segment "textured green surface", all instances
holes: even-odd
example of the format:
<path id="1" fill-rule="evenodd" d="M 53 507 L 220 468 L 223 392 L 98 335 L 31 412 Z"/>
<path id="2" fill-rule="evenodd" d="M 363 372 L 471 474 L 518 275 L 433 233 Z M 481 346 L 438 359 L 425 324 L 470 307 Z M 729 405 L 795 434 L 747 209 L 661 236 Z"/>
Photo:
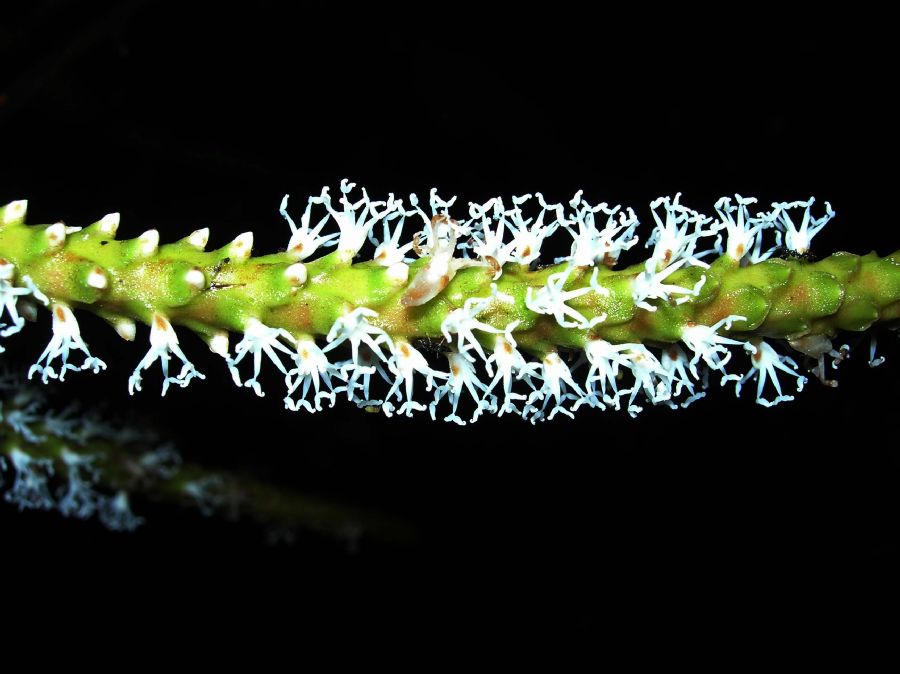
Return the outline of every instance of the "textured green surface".
<path id="1" fill-rule="evenodd" d="M 371 322 L 395 338 L 441 338 L 441 321 L 469 298 L 490 296 L 494 272 L 488 267 L 462 268 L 438 296 L 420 307 L 406 307 L 400 302 L 406 287 L 389 279 L 386 269 L 368 261 L 349 265 L 336 252 L 306 263 L 307 281 L 302 287 L 294 287 L 284 272 L 296 260 L 286 253 L 239 259 L 232 244 L 207 253 L 183 239 L 146 252 L 139 239 L 117 241 L 96 224 L 71 234 L 54 248 L 49 241 L 47 225 L 28 226 L 16 221 L 0 229 L 0 257 L 16 265 L 17 280 L 26 275 L 53 301 L 93 312 L 109 320 L 128 318 L 149 324 L 155 311 L 207 338 L 217 330 L 241 332 L 252 317 L 271 327 L 285 329 L 294 336 L 327 334 L 337 318 L 362 305 L 379 313 Z M 501 330 L 515 320 L 521 321 L 513 333 L 521 347 L 538 356 L 561 347 L 579 348 L 596 337 L 615 343 L 671 343 L 679 340 L 684 327 L 693 323 L 711 325 L 730 315 L 745 316 L 748 322 L 735 322 L 732 332 L 743 335 L 793 339 L 809 335 L 833 336 L 838 330 L 859 331 L 900 316 L 900 251 L 884 257 L 838 253 L 814 263 L 801 259 L 773 259 L 743 267 L 726 255 L 714 261 L 707 271 L 699 267 L 681 268 L 665 282 L 691 289 L 705 274 L 706 280 L 697 297 L 690 295 L 679 305 L 674 300 L 654 300 L 655 313 L 636 306 L 632 296 L 632 280 L 644 270 L 641 264 L 619 270 L 600 268 L 597 282 L 609 291 L 608 297 L 592 291 L 567 302 L 588 319 L 607 313 L 606 320 L 590 329 L 564 328 L 551 316 L 537 314 L 524 306 L 527 288 L 543 288 L 549 276 L 565 269 L 565 263 L 532 271 L 520 265 L 506 264 L 497 289 L 515 298 L 512 304 L 495 301 L 480 314 L 478 319 Z M 565 284 L 566 291 L 589 285 L 593 268 L 576 268 Z M 102 273 L 108 281 L 104 289 L 90 286 L 87 280 L 92 271 Z M 185 278 L 193 269 L 203 272 L 202 287 L 193 287 Z M 428 260 L 424 258 L 410 265 L 410 279 Z"/>

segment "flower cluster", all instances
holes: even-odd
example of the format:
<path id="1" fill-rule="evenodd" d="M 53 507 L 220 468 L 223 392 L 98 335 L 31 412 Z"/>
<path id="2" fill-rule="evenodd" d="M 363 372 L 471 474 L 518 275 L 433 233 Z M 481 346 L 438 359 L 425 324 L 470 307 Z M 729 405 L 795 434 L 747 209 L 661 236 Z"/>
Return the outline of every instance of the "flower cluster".
<path id="1" fill-rule="evenodd" d="M 740 196 L 720 198 L 711 217 L 683 205 L 680 193 L 651 203 L 654 226 L 646 242 L 650 257 L 615 278 L 626 294 L 610 300 L 612 271 L 622 255 L 639 243 L 635 211 L 603 203 L 591 205 L 580 191 L 563 203 L 548 202 L 541 192 L 468 204 L 468 218 L 454 219 L 455 197 L 446 200 L 431 190 L 427 212 L 416 195 L 375 200 L 345 179 L 334 197 L 327 187 L 308 199 L 298 225 L 289 214 L 286 195 L 279 209 L 292 230 L 283 255 L 289 262 L 272 277 L 272 293 L 292 297 L 316 283 L 326 283 L 338 267 L 371 270 L 371 283 L 360 284 L 359 291 L 379 302 L 342 298 L 325 329 L 294 331 L 273 323 L 250 297 L 247 310 L 226 325 L 243 333 L 232 351 L 223 324 L 209 325 L 203 334 L 211 349 L 224 358 L 235 383 L 263 396 L 263 355 L 286 382 L 285 408 L 316 412 L 342 394 L 360 406 L 379 407 L 386 415 L 428 412 L 436 419 L 441 403 L 448 406 L 445 420 L 463 425 L 462 400 L 473 406 L 468 422 L 486 413 L 519 415 L 532 422 L 570 415 L 581 407 L 624 409 L 634 416 L 645 403 L 685 406 L 704 396 L 712 373 L 724 384 L 735 381 L 737 393 L 748 380 L 757 378 L 756 401 L 765 406 L 792 399 L 782 392 L 778 374 L 794 377 L 802 388 L 797 363 L 751 332 L 744 312 L 719 312 L 702 324 L 691 319 L 653 344 L 604 332 L 613 311 L 625 304 L 644 317 L 673 311 L 706 293 L 714 255 L 735 269 L 766 262 L 781 245 L 791 254 L 806 255 L 812 239 L 835 214 L 828 203 L 822 217 L 812 215 L 814 200 L 773 203 L 771 211 L 751 212 L 757 200 Z M 34 302 L 49 306 L 53 318 L 52 339 L 28 375 L 62 380 L 68 370 L 102 370 L 106 365 L 90 354 L 72 310 L 76 306 L 56 296 L 52 300 L 10 261 L 0 260 L 0 337 L 16 333 Z M 172 322 L 180 322 L 161 307 L 149 307 L 150 348 L 129 379 L 129 392 L 141 391 L 143 373 L 158 361 L 162 370 L 162 392 L 204 377 L 182 351 Z M 211 279 L 224 264 L 247 264 L 254 239 L 249 232 L 235 238 L 208 269 L 188 265 L 178 271 L 177 282 L 188 299 L 214 289 Z M 110 214 L 83 232 L 57 223 L 39 233 L 41 250 L 58 251 L 77 235 L 83 243 L 95 232 L 114 238 L 119 216 Z M 77 274 L 84 306 L 108 289 L 111 272 L 90 264 Z M 444 293 L 458 272 L 474 268 L 492 283 L 490 292 Z M 541 274 L 542 250 L 547 239 L 558 232 L 572 239 L 568 255 L 554 259 L 556 267 Z M 144 260 L 160 253 L 159 234 L 152 229 L 128 245 L 127 260 Z M 441 306 L 440 320 L 430 322 L 428 335 L 397 329 L 398 322 L 434 306 Z M 818 359 L 817 375 L 825 382 L 824 358 L 844 356 L 822 335 L 823 343 L 812 346 L 791 340 L 791 346 Z M 1 209 L 2 226 L 21 224 L 26 210 L 22 201 Z M 126 340 L 136 337 L 133 318 L 103 314 Z M 204 254 L 209 230 L 198 230 L 182 241 L 191 250 Z M 729 373 L 736 352 L 746 354 L 746 372 Z M 334 246 L 327 269 L 310 257 Z M 374 247 L 372 260 L 353 265 L 367 243 Z M 441 357 L 422 344 L 443 337 Z M 541 280 L 512 289 L 508 283 L 525 276 Z M 181 364 L 177 376 L 168 371 L 173 355 Z M 418 377 L 424 380 L 425 397 L 416 398 Z M 77 366 L 69 361 L 76 350 L 84 357 Z M 397 298 L 386 312 L 384 297 Z M 764 239 L 771 233 L 774 245 L 767 248 Z M 570 330 L 567 340 L 552 336 Z M 776 395 L 766 398 L 769 381 Z M 250 377 L 240 371 L 250 363 Z M 872 351 L 870 363 L 881 363 Z"/>

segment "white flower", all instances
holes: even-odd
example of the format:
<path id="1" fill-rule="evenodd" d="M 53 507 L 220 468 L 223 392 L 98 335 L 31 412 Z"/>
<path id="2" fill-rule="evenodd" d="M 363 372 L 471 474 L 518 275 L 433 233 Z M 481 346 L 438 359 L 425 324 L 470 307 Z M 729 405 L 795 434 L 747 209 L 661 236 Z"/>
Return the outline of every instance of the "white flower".
<path id="1" fill-rule="evenodd" d="M 613 266 L 617 261 L 620 254 L 634 246 L 640 240 L 633 234 L 639 222 L 631 208 L 622 213 L 619 205 L 610 208 L 605 202 L 593 208 L 582 199 L 582 191 L 579 191 L 569 203 L 575 210 L 575 219 L 561 223 L 574 238 L 570 256 L 563 258 L 559 258 L 555 261 L 571 260 L 573 266 L 591 266 L 598 264 Z M 596 215 L 599 211 L 607 217 L 604 228 L 600 231 L 596 225 Z"/>
<path id="2" fill-rule="evenodd" d="M 55 475 L 52 458 L 39 458 L 33 457 L 16 447 L 12 447 L 7 453 L 13 470 L 13 482 L 3 496 L 5 501 L 17 506 L 20 511 L 26 509 L 37 509 L 46 510 L 54 507 L 54 502 L 50 492 L 49 481 Z"/>
<path id="3" fill-rule="evenodd" d="M 628 351 L 629 367 L 635 378 L 635 383 L 630 393 L 627 409 L 631 416 L 635 417 L 643 408 L 633 403 L 638 393 L 643 391 L 648 401 L 655 405 L 669 400 L 671 396 L 671 383 L 668 379 L 669 375 L 660 362 L 644 345 L 632 345 Z"/>
<path id="4" fill-rule="evenodd" d="M 193 377 L 206 379 L 186 357 L 180 348 L 177 335 L 166 317 L 156 311 L 152 316 L 150 330 L 150 349 L 135 369 L 129 380 L 129 393 L 133 395 L 135 390 L 141 391 L 141 370 L 146 370 L 159 358 L 163 374 L 162 395 L 166 394 L 169 384 L 173 383 L 185 388 Z M 176 377 L 169 377 L 169 362 L 171 358 L 171 353 L 176 356 L 182 361 L 182 369 Z"/>
<path id="5" fill-rule="evenodd" d="M 745 198 L 736 193 L 735 198 L 737 205 L 733 206 L 729 197 L 723 197 L 715 203 L 715 208 L 721 219 L 720 228 L 725 228 L 727 235 L 726 249 L 721 248 L 721 234 L 714 249 L 720 254 L 726 253 L 730 257 L 743 263 L 756 263 L 768 259 L 775 250 L 775 246 L 764 253 L 761 249 L 762 243 L 762 233 L 765 229 L 773 227 L 777 209 L 771 213 L 762 213 L 754 217 L 749 214 L 748 205 L 757 203 L 756 198 Z M 736 211 L 738 218 L 733 217 Z"/>
<path id="6" fill-rule="evenodd" d="M 401 300 L 403 306 L 421 306 L 437 296 L 449 283 L 453 279 L 458 268 L 463 264 L 462 260 L 453 259 L 456 248 L 457 232 L 454 221 L 449 219 L 446 215 L 438 214 L 425 227 L 428 243 L 421 247 L 421 252 L 429 256 L 429 260 L 417 273 Z"/>
<path id="7" fill-rule="evenodd" d="M 802 255 L 808 252 L 812 240 L 817 233 L 822 230 L 835 214 L 829 202 L 825 203 L 826 214 L 819 219 L 811 218 L 810 210 L 815 200 L 813 196 L 809 200 L 803 201 L 772 203 L 777 210 L 776 217 L 776 224 L 780 231 L 776 235 L 777 243 L 781 243 L 781 231 L 784 231 L 784 244 L 787 249 Z M 799 229 L 794 223 L 788 211 L 795 208 L 804 208 L 803 217 Z"/>
<path id="8" fill-rule="evenodd" d="M 494 409 L 492 401 L 486 400 L 495 398 L 490 395 L 490 388 L 480 380 L 473 364 L 468 358 L 455 351 L 451 351 L 446 354 L 449 364 L 449 374 L 448 381 L 443 385 L 436 388 L 434 399 L 430 406 L 431 419 L 435 420 L 435 408 L 445 394 L 452 406 L 451 414 L 443 419 L 448 422 L 453 422 L 459 425 L 466 425 L 465 421 L 460 418 L 457 413 L 458 404 L 462 396 L 463 389 L 467 390 L 478 407 L 470 421 L 474 422 L 483 411 Z M 486 394 L 484 399 L 480 398 L 479 391 Z"/>
<path id="9" fill-rule="evenodd" d="M 243 338 L 235 348 L 235 358 L 227 357 L 226 361 L 234 382 L 238 386 L 252 387 L 257 396 L 265 396 L 257 379 L 261 370 L 262 353 L 265 353 L 269 359 L 285 377 L 287 382 L 288 373 L 276 350 L 286 354 L 293 360 L 295 356 L 295 352 L 287 347 L 281 340 L 285 340 L 294 346 L 295 340 L 286 330 L 267 326 L 255 318 L 249 318 L 245 324 Z M 253 376 L 243 383 L 237 366 L 247 354 L 253 354 Z"/>
<path id="10" fill-rule="evenodd" d="M 532 195 L 526 195 L 522 197 L 513 197 L 515 208 L 505 214 L 512 218 L 509 225 L 513 235 L 511 260 L 520 264 L 529 264 L 539 258 L 542 245 L 545 239 L 553 234 L 564 222 L 562 204 L 547 204 L 541 193 L 534 194 L 541 208 L 541 212 L 530 227 L 531 219 L 523 220 L 521 214 L 521 204 L 530 199 Z M 548 222 L 544 222 L 548 212 L 553 212 L 555 216 Z"/>
<path id="11" fill-rule="evenodd" d="M 0 420 L 4 421 L 14 432 L 18 434 L 28 443 L 35 444 L 45 441 L 46 436 L 36 434 L 31 428 L 37 423 L 45 422 L 47 430 L 53 432 L 46 420 L 46 414 L 41 412 L 42 401 L 35 399 L 30 400 L 23 400 L 21 404 L 0 413 Z"/>
<path id="12" fill-rule="evenodd" d="M 732 357 L 732 353 L 725 345 L 747 346 L 747 342 L 729 338 L 719 334 L 720 329 L 731 330 L 733 322 L 738 321 L 746 322 L 746 316 L 730 315 L 711 326 L 696 324 L 688 324 L 682 331 L 681 340 L 693 351 L 694 356 L 690 362 L 690 368 L 694 378 L 698 377 L 696 366 L 697 362 L 702 358 L 711 369 L 724 371 L 724 367 Z"/>
<path id="13" fill-rule="evenodd" d="M 332 375 L 340 378 L 340 368 L 336 365 L 330 363 L 324 353 L 312 339 L 307 338 L 298 340 L 296 347 L 295 361 L 296 366 L 287 373 L 288 392 L 284 400 L 286 408 L 296 411 L 302 406 L 310 412 L 321 411 L 321 400 L 328 398 L 331 402 L 332 407 L 335 403 L 335 393 L 341 390 L 333 387 L 331 380 Z M 302 384 L 300 400 L 294 401 L 291 397 L 294 392 Z M 306 400 L 311 385 L 314 389 L 313 404 Z M 330 392 L 320 392 L 320 380 L 324 381 Z"/>
<path id="14" fill-rule="evenodd" d="M 333 208 L 327 191 L 323 190 L 324 203 L 339 227 L 340 235 L 337 247 L 339 255 L 348 262 L 357 254 L 364 244 L 374 224 L 396 208 L 396 203 L 389 203 L 381 213 L 376 213 L 376 207 L 385 206 L 385 202 L 370 200 L 364 188 L 362 191 L 363 197 L 355 203 L 351 203 L 347 197 L 356 185 L 344 178 L 340 187 L 342 194 L 340 201 L 343 207 L 342 211 L 338 211 Z"/>
<path id="15" fill-rule="evenodd" d="M 326 353 L 330 351 L 346 341 L 350 341 L 351 351 L 352 367 L 361 367 L 359 352 L 361 343 L 366 346 L 383 361 L 389 360 L 379 347 L 383 344 L 391 348 L 391 339 L 385 331 L 371 324 L 368 319 L 377 317 L 378 313 L 366 307 L 358 307 L 335 321 L 326 338 L 328 344 L 322 351 Z"/>
<path id="16" fill-rule="evenodd" d="M 588 402 L 594 405 L 601 399 L 597 397 L 594 384 L 599 381 L 601 386 L 602 401 L 613 406 L 619 410 L 619 393 L 617 383 L 620 367 L 630 369 L 631 352 L 639 345 L 633 344 L 613 344 L 601 339 L 595 339 L 588 342 L 584 349 L 590 367 L 586 379 L 586 387 L 588 391 Z M 607 384 L 615 395 L 611 396 L 607 392 Z"/>
<path id="17" fill-rule="evenodd" d="M 441 331 L 447 341 L 452 344 L 453 340 L 452 335 L 457 334 L 456 345 L 458 352 L 469 359 L 474 360 L 467 352 L 471 350 L 475 350 L 484 361 L 487 357 L 474 333 L 475 330 L 495 334 L 500 334 L 511 331 L 518 325 L 518 320 L 504 330 L 497 329 L 490 325 L 477 320 L 477 316 L 481 313 L 494 301 L 513 302 L 513 298 L 498 291 L 496 284 L 492 284 L 492 292 L 490 296 L 482 298 L 470 298 L 465 301 L 463 307 L 451 311 L 443 321 L 441 325 Z"/>
<path id="18" fill-rule="evenodd" d="M 669 394 L 671 398 L 677 398 L 685 388 L 689 395 L 679 406 L 685 408 L 697 400 L 705 396 L 706 392 L 695 393 L 694 387 L 695 383 L 688 372 L 689 358 L 677 344 L 672 344 L 663 349 L 660 360 L 661 368 L 665 373 L 665 378 L 668 382 L 669 388 Z M 666 403 L 673 409 L 677 409 L 679 405 L 669 399 Z M 695 368 L 691 366 L 695 379 L 698 375 Z"/>
<path id="19" fill-rule="evenodd" d="M 56 506 L 63 516 L 86 519 L 92 516 L 104 498 L 94 487 L 99 478 L 99 471 L 92 465 L 96 457 L 91 455 L 82 455 L 71 451 L 63 446 L 60 457 L 65 467 L 66 478 L 64 486 L 59 495 Z"/>
<path id="20" fill-rule="evenodd" d="M 570 264 L 564 271 L 548 276 L 546 284 L 535 292 L 533 287 L 527 287 L 525 301 L 527 308 L 539 314 L 552 315 L 560 326 L 567 328 L 589 329 L 606 320 L 608 314 L 604 313 L 589 320 L 582 314 L 576 310 L 566 305 L 566 302 L 596 290 L 596 274 L 592 275 L 593 284 L 569 291 L 563 290 L 573 268 Z M 568 321 L 566 317 L 573 319 Z"/>
<path id="21" fill-rule="evenodd" d="M 416 371 L 426 377 L 427 391 L 432 389 L 435 378 L 448 379 L 448 374 L 434 370 L 428 364 L 423 355 L 406 341 L 399 340 L 393 343 L 393 357 L 387 363 L 388 368 L 396 377 L 385 399 L 382 409 L 390 417 L 395 407 L 388 401 L 396 393 L 398 400 L 402 401 L 404 392 L 406 400 L 396 412 L 411 417 L 413 410 L 421 411 L 427 409 L 425 405 L 415 402 L 413 397 L 414 377 Z M 399 390 L 402 384 L 405 391 Z"/>
<path id="22" fill-rule="evenodd" d="M 551 400 L 555 400 L 555 405 L 546 420 L 552 420 L 559 411 L 573 419 L 573 413 L 564 407 L 565 400 L 571 400 L 578 401 L 584 399 L 585 393 L 578 384 L 574 381 L 570 370 L 555 351 L 545 356 L 540 365 L 540 376 L 543 381 L 543 386 L 530 395 L 526 406 L 522 413 L 524 419 L 531 413 L 531 422 L 538 420 L 544 420 L 547 407 Z M 537 400 L 543 400 L 543 405 L 539 408 L 532 404 Z M 570 393 L 567 389 L 571 389 L 575 393 Z"/>
<path id="23" fill-rule="evenodd" d="M 280 210 L 281 215 L 286 219 L 293 232 L 287 248 L 288 253 L 299 261 L 305 260 L 315 253 L 321 246 L 335 245 L 336 241 L 340 234 L 336 232 L 322 237 L 320 233 L 329 219 L 328 213 L 319 221 L 315 227 L 310 228 L 311 209 L 313 204 L 324 204 L 328 198 L 327 188 L 323 188 L 322 195 L 318 197 L 309 197 L 306 209 L 301 217 L 301 224 L 298 228 L 287 212 L 289 195 L 285 195 L 281 203 Z"/>
<path id="24" fill-rule="evenodd" d="M 779 370 L 797 378 L 797 390 L 801 392 L 807 379 L 796 372 L 797 366 L 796 362 L 788 356 L 781 356 L 767 343 L 761 340 L 756 346 L 756 351 L 751 356 L 751 369 L 736 383 L 736 395 L 739 396 L 743 385 L 749 380 L 758 378 L 756 397 L 756 403 L 766 407 L 774 406 L 781 402 L 793 400 L 793 396 L 783 395 L 777 372 Z M 767 400 L 762 397 L 767 378 L 771 378 L 774 387 L 778 395 L 771 401 Z M 723 378 L 723 383 L 728 379 L 733 377 Z"/>
<path id="25" fill-rule="evenodd" d="M 673 200 L 666 196 L 651 202 L 652 214 L 657 226 L 648 238 L 646 246 L 655 245 L 651 257 L 656 271 L 661 271 L 677 261 L 684 261 L 693 266 L 709 267 L 698 258 L 713 252 L 713 248 L 695 255 L 695 251 L 699 238 L 714 235 L 714 229 L 703 230 L 703 225 L 711 223 L 712 219 L 684 206 L 679 203 L 681 194 L 677 193 Z M 657 210 L 662 205 L 666 213 L 665 222 L 662 221 Z M 647 269 L 652 268 L 648 260 Z"/>
<path id="26" fill-rule="evenodd" d="M 4 310 L 8 313 L 13 322 L 8 327 L 6 323 L 0 322 L 0 337 L 7 337 L 20 331 L 24 325 L 25 321 L 19 314 L 17 310 L 17 303 L 20 296 L 32 294 L 28 288 L 14 286 L 11 282 L 15 273 L 15 266 L 7 262 L 0 262 L 0 317 Z M 0 346 L 0 353 L 4 352 Z"/>
<path id="27" fill-rule="evenodd" d="M 92 356 L 80 334 L 80 328 L 74 315 L 69 307 L 61 303 L 55 303 L 50 307 L 53 318 L 52 329 L 52 338 L 37 362 L 29 369 L 28 376 L 29 380 L 36 373 L 41 373 L 44 384 L 50 379 L 63 380 L 67 370 L 77 371 L 91 369 L 96 373 L 101 369 L 106 369 L 106 364 L 101 360 Z M 85 355 L 85 359 L 81 366 L 77 367 L 68 363 L 69 352 L 72 348 L 82 351 Z M 57 357 L 61 359 L 61 367 L 58 374 L 51 365 Z M 43 367 L 40 361 L 45 361 Z"/>
<path id="28" fill-rule="evenodd" d="M 504 334 L 496 336 L 493 354 L 487 360 L 486 364 L 489 374 L 492 372 L 492 363 L 496 368 L 497 372 L 487 387 L 487 392 L 492 392 L 502 379 L 503 385 L 503 402 L 498 411 L 498 416 L 502 416 L 505 412 L 520 413 L 513 400 L 525 400 L 527 396 L 512 392 L 513 376 L 517 379 L 524 379 L 530 384 L 532 376 L 536 374 L 537 364 L 526 362 L 524 357 L 518 349 L 510 330 Z"/>
<path id="29" fill-rule="evenodd" d="M 391 267 L 400 263 L 411 263 L 414 259 L 405 256 L 413 248 L 413 240 L 401 245 L 400 240 L 406 218 L 417 211 L 406 211 L 402 210 L 402 201 L 397 201 L 397 209 L 383 218 L 383 238 L 379 241 L 369 232 L 369 240 L 376 246 L 373 259 L 379 266 Z M 400 218 L 392 233 L 389 226 L 392 221 Z"/>
<path id="30" fill-rule="evenodd" d="M 645 271 L 638 274 L 634 279 L 632 285 L 632 297 L 636 306 L 655 313 L 657 307 L 647 302 L 652 299 L 662 299 L 668 301 L 671 294 L 679 294 L 684 296 L 676 300 L 676 305 L 688 300 L 690 296 L 697 296 L 705 283 L 706 279 L 704 274 L 692 289 L 663 283 L 666 278 L 676 271 L 688 261 L 685 257 L 659 271 L 656 270 L 658 265 L 654 259 L 650 258 L 645 264 Z"/>
<path id="31" fill-rule="evenodd" d="M 471 222 L 473 244 L 471 249 L 475 255 L 486 260 L 493 260 L 501 268 L 509 259 L 509 255 L 513 246 L 509 244 L 504 244 L 506 221 L 503 217 L 503 204 L 500 198 L 496 197 L 481 205 L 470 203 L 469 208 L 472 218 Z M 500 273 L 499 269 L 494 278 L 499 278 Z M 493 209 L 493 214 L 488 214 L 489 209 Z M 496 224 L 492 229 L 492 222 Z"/>
<path id="32" fill-rule="evenodd" d="M 103 499 L 99 506 L 98 518 L 104 526 L 114 531 L 132 531 L 144 523 L 144 519 L 134 514 L 131 509 L 128 494 L 124 491 L 119 491 L 114 496 Z"/>

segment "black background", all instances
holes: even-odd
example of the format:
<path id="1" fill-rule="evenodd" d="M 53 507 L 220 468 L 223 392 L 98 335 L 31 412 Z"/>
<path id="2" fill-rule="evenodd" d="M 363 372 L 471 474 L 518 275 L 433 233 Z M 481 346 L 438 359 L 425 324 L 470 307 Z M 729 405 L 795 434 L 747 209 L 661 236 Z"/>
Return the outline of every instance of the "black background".
<path id="1" fill-rule="evenodd" d="M 590 200 L 632 205 L 649 231 L 649 200 L 681 190 L 687 204 L 708 213 L 721 194 L 757 195 L 761 203 L 809 197 L 831 201 L 839 216 L 815 242 L 814 251 L 891 252 L 898 247 L 893 164 L 896 80 L 878 16 L 855 17 L 820 8 L 798 17 L 779 11 L 725 15 L 720 8 L 697 12 L 552 3 L 534 8 L 459 3 L 402 7 L 330 3 L 179 3 L 157 0 L 89 4 L 48 0 L 0 9 L 0 201 L 29 198 L 29 222 L 88 224 L 110 210 L 122 212 L 121 239 L 156 227 L 168 241 L 209 225 L 213 248 L 252 228 L 258 252 L 285 246 L 289 231 L 277 212 L 282 194 L 294 194 L 295 204 L 346 176 L 376 195 L 426 193 L 432 185 L 464 202 L 537 190 L 558 201 L 583 188 Z M 438 576 L 523 574 L 536 584 L 574 577 L 593 587 L 619 583 L 627 571 L 643 579 L 719 576 L 744 583 L 767 577 L 841 577 L 847 562 L 875 565 L 896 561 L 899 464 L 896 427 L 897 338 L 882 339 L 888 363 L 873 372 L 864 365 L 865 338 L 847 337 L 861 348 L 840 370 L 840 388 L 828 391 L 813 381 L 796 401 L 767 411 L 722 389 L 683 412 L 652 408 L 635 420 L 623 414 L 587 412 L 534 427 L 520 420 L 487 418 L 464 428 L 419 419 L 387 419 L 343 405 L 314 416 L 283 411 L 278 377 L 269 376 L 265 399 L 233 386 L 222 363 L 186 332 L 181 344 L 208 379 L 160 398 L 151 374 L 141 395 L 127 397 L 127 376 L 145 351 L 146 331 L 132 345 L 120 341 L 101 321 L 80 318 L 86 339 L 110 367 L 103 376 L 71 376 L 58 395 L 140 412 L 193 459 L 269 479 L 290 488 L 389 514 L 414 525 L 418 538 L 401 547 L 365 541 L 355 555 L 333 541 L 304 536 L 293 546 L 266 546 L 258 530 L 149 506 L 150 523 L 135 534 L 110 534 L 94 523 L 69 522 L 53 515 L 0 511 L 4 545 L 26 556 L 163 555 L 187 575 L 193 559 L 214 557 L 286 570 L 311 561 L 383 568 L 451 569 Z M 33 363 L 50 332 L 47 316 L 8 343 L 11 364 Z"/>

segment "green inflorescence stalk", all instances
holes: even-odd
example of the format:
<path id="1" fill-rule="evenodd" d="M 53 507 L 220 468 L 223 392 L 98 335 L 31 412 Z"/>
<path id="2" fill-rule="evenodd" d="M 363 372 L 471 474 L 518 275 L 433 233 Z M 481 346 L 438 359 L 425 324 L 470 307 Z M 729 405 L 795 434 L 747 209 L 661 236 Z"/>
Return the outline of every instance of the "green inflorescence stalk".
<path id="1" fill-rule="evenodd" d="M 526 218 L 520 206 L 532 197 L 514 198 L 511 210 L 498 199 L 470 207 L 470 220 L 452 220 L 448 203 L 432 192 L 430 216 L 410 197 L 411 211 L 399 200 L 350 202 L 345 180 L 340 210 L 333 209 L 328 190 L 310 200 L 299 227 L 286 215 L 294 233 L 285 252 L 251 257 L 252 234 L 243 234 L 219 250 L 205 251 L 209 231 L 201 230 L 173 243 L 160 245 L 156 230 L 125 242 L 115 239 L 118 215 L 110 215 L 85 228 L 24 224 L 24 202 L 14 202 L 0 211 L 0 266 L 5 304 L 14 322 L 5 333 L 22 327 L 15 303 L 24 294 L 47 305 L 54 314 L 54 339 L 32 372 L 60 379 L 67 369 L 102 368 L 81 340 L 73 310 L 87 310 L 107 320 L 125 339 L 134 339 L 136 322 L 151 326 L 151 349 L 130 380 L 132 391 L 140 388 L 141 371 L 160 358 L 165 371 L 164 388 L 200 375 L 182 351 L 172 325 L 187 327 L 227 360 L 236 381 L 261 391 L 257 378 L 263 353 L 286 375 L 287 407 L 316 410 L 342 392 L 359 404 L 377 404 L 391 414 L 396 399 L 403 414 L 427 408 L 413 398 L 414 374 L 436 387 L 430 413 L 445 395 L 453 409 L 447 419 L 462 423 L 456 408 L 463 395 L 471 395 L 479 413 L 514 411 L 534 421 L 583 407 L 619 407 L 622 399 L 633 413 L 639 393 L 655 404 L 697 399 L 712 370 L 739 385 L 758 376 L 757 400 L 765 404 L 763 385 L 772 376 L 780 400 L 784 400 L 775 370 L 800 378 L 795 361 L 773 349 L 769 341 L 783 342 L 818 361 L 815 373 L 826 383 L 824 356 L 839 356 L 830 343 L 839 331 L 861 331 L 900 320 L 900 251 L 884 257 L 838 253 L 814 262 L 805 257 L 811 237 L 834 215 L 830 208 L 818 221 L 809 214 L 814 201 L 774 204 L 771 212 L 751 214 L 752 199 L 719 200 L 716 219 L 706 217 L 667 198 L 653 203 L 656 228 L 648 242 L 653 249 L 646 262 L 615 269 L 620 254 L 636 244 L 634 212 L 587 204 L 578 193 L 570 203 L 572 214 L 538 196 L 539 216 Z M 572 237 L 572 254 L 543 267 L 537 261 L 545 237 L 564 228 Z M 420 351 L 423 340 L 442 342 L 449 369 L 435 369 Z M 749 355 L 750 370 L 742 376 L 725 372 L 735 347 Z M 762 249 L 762 237 L 770 231 L 791 255 L 781 259 Z M 408 216 L 421 220 L 420 232 L 403 246 L 399 233 Z M 377 246 L 371 260 L 354 262 L 367 237 Z M 244 383 L 237 365 L 252 355 L 255 375 Z M 368 389 L 371 378 L 391 385 L 386 396 L 373 397 Z M 324 205 L 328 214 L 313 228 L 309 216 L 314 205 Z M 66 361 L 71 349 L 83 350 L 87 360 L 77 367 Z M 170 377 L 167 364 L 172 354 L 181 360 L 181 373 Z M 349 359 L 331 362 L 336 348 L 349 346 Z M 336 221 L 340 234 L 321 235 L 328 219 Z M 228 346 L 229 332 L 244 335 L 232 354 Z M 308 257 L 329 244 L 337 249 L 310 261 Z M 620 390 L 621 374 L 632 373 L 633 385 Z M 572 372 L 584 365 L 587 377 L 576 382 Z M 50 364 L 58 356 L 64 361 L 59 373 Z M 799 227 L 790 215 L 802 211 Z M 404 257 L 414 247 L 419 259 Z"/>

